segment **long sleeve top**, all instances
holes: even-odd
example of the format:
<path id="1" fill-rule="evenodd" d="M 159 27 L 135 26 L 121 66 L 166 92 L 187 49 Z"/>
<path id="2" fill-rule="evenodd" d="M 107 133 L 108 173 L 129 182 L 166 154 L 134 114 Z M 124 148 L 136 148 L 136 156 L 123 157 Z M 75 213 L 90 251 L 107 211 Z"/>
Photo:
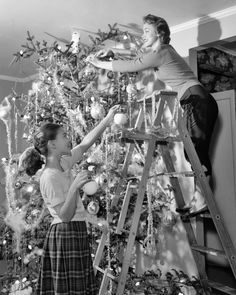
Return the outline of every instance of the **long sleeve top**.
<path id="1" fill-rule="evenodd" d="M 188 65 L 184 60 L 175 50 L 171 45 L 167 44 L 163 44 L 156 51 L 150 50 L 146 53 L 144 53 L 132 60 L 127 61 L 119 60 L 112 62 L 112 70 L 120 72 L 132 72 L 141 71 L 150 68 L 158 69 L 157 73 L 158 79 L 165 83 L 167 86 L 178 93 L 179 99 L 189 87 L 196 85 L 201 85 Z"/>

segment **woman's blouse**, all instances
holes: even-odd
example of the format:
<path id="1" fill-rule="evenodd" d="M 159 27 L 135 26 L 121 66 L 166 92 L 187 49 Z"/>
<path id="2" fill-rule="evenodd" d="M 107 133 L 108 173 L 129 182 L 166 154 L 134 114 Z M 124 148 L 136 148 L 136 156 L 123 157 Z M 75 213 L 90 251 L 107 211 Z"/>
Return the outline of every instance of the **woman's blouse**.
<path id="1" fill-rule="evenodd" d="M 61 171 L 57 169 L 51 168 L 45 168 L 42 173 L 40 179 L 40 188 L 42 196 L 48 209 L 50 213 L 53 218 L 52 224 L 60 223 L 63 222 L 58 215 L 55 209 L 56 206 L 61 205 L 65 202 L 69 189 L 74 179 L 71 170 L 72 166 L 81 159 L 82 156 L 79 148 L 77 147 L 72 150 L 72 156 L 63 156 L 61 159 L 61 165 L 64 171 Z M 76 191 L 77 203 L 75 213 L 71 221 L 84 221 L 86 218 L 86 214 L 80 195 L 78 191 Z"/>
<path id="2" fill-rule="evenodd" d="M 178 93 L 179 99 L 189 87 L 196 85 L 201 85 L 188 65 L 184 60 L 175 50 L 171 45 L 167 44 L 163 44 L 155 51 L 151 49 L 146 53 L 144 53 L 132 60 L 126 61 L 122 60 L 112 61 L 112 70 L 120 72 L 132 72 L 141 71 L 149 68 L 153 68 L 157 70 L 157 75 L 158 79 L 165 83 L 169 88 Z"/>

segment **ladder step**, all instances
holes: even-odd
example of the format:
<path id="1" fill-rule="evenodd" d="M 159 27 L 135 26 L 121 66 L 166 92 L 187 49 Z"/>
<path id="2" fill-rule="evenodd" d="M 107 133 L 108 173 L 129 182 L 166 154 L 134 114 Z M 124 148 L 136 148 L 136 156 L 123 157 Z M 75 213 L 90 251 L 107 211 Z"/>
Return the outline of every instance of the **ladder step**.
<path id="1" fill-rule="evenodd" d="M 100 272 L 104 274 L 105 274 L 106 271 L 98 266 L 97 265 L 93 266 Z M 109 273 L 107 273 L 107 277 L 112 278 L 110 279 L 114 280 L 117 278 L 115 277 Z"/>
<path id="2" fill-rule="evenodd" d="M 205 218 L 212 219 L 212 215 L 211 217 L 210 213 L 204 213 L 200 214 L 200 217 Z"/>
<path id="3" fill-rule="evenodd" d="M 205 207 L 199 210 L 192 212 L 190 212 L 191 208 L 192 207 L 188 207 L 186 208 L 177 208 L 176 211 L 177 212 L 181 215 L 181 219 L 184 221 L 188 221 L 189 219 L 200 215 L 201 217 L 210 218 L 211 218 L 211 216 L 207 207 Z"/>
<path id="4" fill-rule="evenodd" d="M 117 139 L 124 140 L 127 142 L 140 141 L 146 141 L 151 140 L 154 136 L 159 144 L 165 144 L 168 142 L 170 142 L 181 141 L 180 137 L 176 136 L 177 137 L 167 137 L 157 133 L 153 134 L 145 133 L 146 132 L 141 132 L 137 130 L 124 130 L 120 132 L 116 135 L 116 137 Z"/>
<path id="5" fill-rule="evenodd" d="M 208 254 L 214 256 L 220 256 L 226 258 L 227 258 L 225 252 L 223 251 L 211 248 L 198 245 L 193 245 L 195 244 L 191 245 L 191 249 L 199 252 Z"/>
<path id="6" fill-rule="evenodd" d="M 177 96 L 177 92 L 171 91 L 162 90 L 158 91 L 155 91 L 157 92 L 152 94 L 155 95 L 156 99 L 157 99 L 162 96 L 164 96 L 171 97 L 172 101 Z M 152 104 L 152 95 L 151 95 L 147 97 L 145 97 L 145 103 L 148 104 Z M 143 104 L 144 100 L 143 98 L 139 99 L 138 98 L 137 102 Z"/>
<path id="7" fill-rule="evenodd" d="M 233 295 L 235 295 L 236 293 L 236 289 L 232 288 L 233 287 L 226 286 L 220 283 L 211 281 L 209 279 L 208 283 L 211 288 L 222 292 L 226 294 Z"/>

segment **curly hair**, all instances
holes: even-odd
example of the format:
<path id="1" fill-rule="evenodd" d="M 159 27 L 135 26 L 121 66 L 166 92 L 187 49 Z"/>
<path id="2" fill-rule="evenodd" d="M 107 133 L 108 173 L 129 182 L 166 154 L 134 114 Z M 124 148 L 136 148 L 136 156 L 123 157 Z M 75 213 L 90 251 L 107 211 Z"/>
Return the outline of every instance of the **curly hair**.
<path id="1" fill-rule="evenodd" d="M 31 176 L 35 175 L 37 171 L 41 168 L 44 163 L 42 155 L 46 157 L 47 157 L 48 153 L 48 142 L 49 140 L 53 140 L 56 138 L 58 131 L 61 127 L 60 125 L 52 123 L 45 123 L 45 124 L 41 126 L 39 130 L 35 135 L 33 141 L 34 146 L 26 149 L 21 156 L 19 162 L 19 169 L 22 173 L 24 171 L 30 176 Z"/>
<path id="2" fill-rule="evenodd" d="M 44 163 L 43 159 L 39 152 L 33 147 L 29 147 L 24 151 L 20 157 L 19 162 L 19 172 L 26 172 L 27 175 L 31 176 L 35 175 L 38 170 L 41 169 L 41 168 Z"/>
<path id="3" fill-rule="evenodd" d="M 158 33 L 159 34 L 163 44 L 169 44 L 170 40 L 170 31 L 169 27 L 167 23 L 163 18 L 150 14 L 147 15 L 143 17 L 143 22 L 145 23 L 154 25 Z"/>

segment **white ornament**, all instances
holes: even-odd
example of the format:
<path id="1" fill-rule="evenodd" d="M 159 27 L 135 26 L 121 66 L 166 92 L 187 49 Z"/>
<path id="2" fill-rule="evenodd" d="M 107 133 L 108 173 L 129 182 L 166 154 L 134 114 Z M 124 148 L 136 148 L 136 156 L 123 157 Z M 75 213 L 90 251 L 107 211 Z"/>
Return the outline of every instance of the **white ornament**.
<path id="1" fill-rule="evenodd" d="M 137 94 L 137 88 L 135 84 L 128 84 L 126 88 L 126 92 L 131 95 L 133 95 Z"/>
<path id="2" fill-rule="evenodd" d="M 94 181 L 90 181 L 88 182 L 83 186 L 83 190 L 85 194 L 90 195 L 92 195 L 96 193 L 98 189 L 98 186 L 96 182 Z"/>
<path id="3" fill-rule="evenodd" d="M 72 34 L 72 38 L 71 40 L 73 43 L 71 47 L 72 49 L 72 53 L 76 53 L 74 54 L 78 53 L 78 47 L 80 40 L 80 33 L 78 31 L 74 31 Z"/>
<path id="4" fill-rule="evenodd" d="M 102 187 L 106 182 L 107 184 L 107 179 L 105 174 L 104 173 L 100 175 L 98 176 L 97 176 L 95 180 L 100 187 Z"/>
<path id="5" fill-rule="evenodd" d="M 94 200 L 92 201 L 88 204 L 87 209 L 88 213 L 92 215 L 96 215 L 98 213 L 99 209 L 99 205 L 98 201 L 94 201 Z"/>
<path id="6" fill-rule="evenodd" d="M 128 119 L 126 115 L 122 113 L 117 113 L 116 115 L 115 113 L 114 119 L 114 123 L 118 125 L 125 125 L 128 121 Z"/>
<path id="7" fill-rule="evenodd" d="M 93 103 L 91 106 L 90 115 L 91 113 L 92 118 L 94 118 L 96 120 L 102 119 L 104 117 L 105 113 L 104 107 L 101 104 L 97 103 Z"/>

